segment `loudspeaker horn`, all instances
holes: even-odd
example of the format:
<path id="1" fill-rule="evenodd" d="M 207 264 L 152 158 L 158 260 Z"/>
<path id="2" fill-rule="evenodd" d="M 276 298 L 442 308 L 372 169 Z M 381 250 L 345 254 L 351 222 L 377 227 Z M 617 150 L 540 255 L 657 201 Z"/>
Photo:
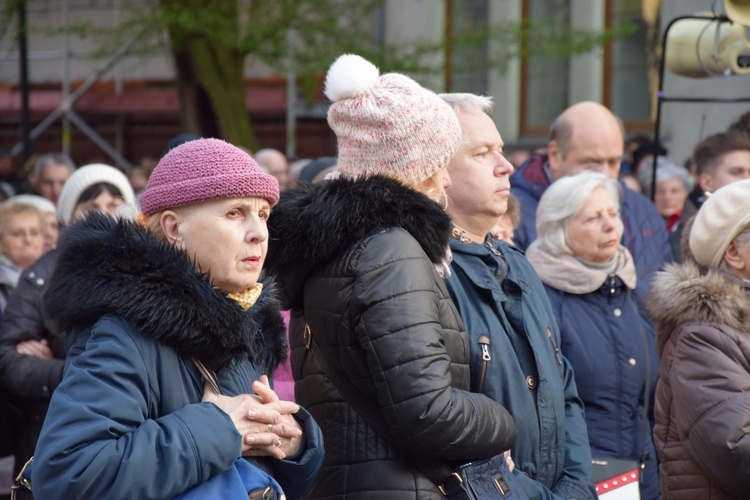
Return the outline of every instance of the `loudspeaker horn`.
<path id="1" fill-rule="evenodd" d="M 676 22 L 668 34 L 668 48 L 665 61 L 667 69 L 675 74 L 687 77 L 708 77 L 718 75 L 750 75 L 750 43 L 747 39 L 744 26 L 737 23 L 721 22 L 716 18 L 708 19 L 686 19 Z"/>
<path id="2" fill-rule="evenodd" d="M 745 26 L 750 26 L 750 0 L 724 0 L 724 8 L 727 15 L 732 21 Z"/>

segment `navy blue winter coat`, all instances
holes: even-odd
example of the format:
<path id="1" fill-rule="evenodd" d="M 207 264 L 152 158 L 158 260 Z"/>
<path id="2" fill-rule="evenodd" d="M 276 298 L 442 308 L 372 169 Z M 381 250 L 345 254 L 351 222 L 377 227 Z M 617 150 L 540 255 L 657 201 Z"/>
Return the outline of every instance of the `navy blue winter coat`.
<path id="1" fill-rule="evenodd" d="M 247 312 L 212 285 L 207 276 L 198 272 L 187 255 L 162 242 L 134 223 L 114 220 L 100 214 L 92 214 L 66 231 L 59 249 L 58 265 L 44 298 L 47 314 L 65 333 L 67 356 L 63 379 L 53 395 L 36 450 L 32 481 L 36 498 L 168 499 L 229 469 L 241 456 L 241 437 L 228 415 L 212 403 L 201 403 L 205 384 L 192 358 L 216 372 L 222 393 L 228 396 L 251 392 L 251 383 L 263 374 L 270 374 L 286 355 L 286 333 L 270 286 L 266 287 L 257 302 Z M 299 498 L 312 482 L 323 459 L 322 436 L 314 420 L 303 409 L 296 417 L 305 432 L 306 443 L 298 457 L 282 461 L 266 457 L 247 460 L 275 477 L 290 498 Z"/>
<path id="2" fill-rule="evenodd" d="M 551 255 L 533 245 L 527 252 L 528 258 L 537 271 L 544 284 L 560 328 L 562 352 L 572 365 L 579 394 L 585 405 L 585 416 L 592 456 L 639 460 L 646 457 L 641 488 L 641 500 L 654 500 L 659 498 L 659 485 L 657 459 L 652 439 L 654 393 L 658 372 L 658 359 L 655 348 L 653 326 L 643 316 L 636 302 L 633 290 L 636 279 L 632 258 L 622 245 L 617 255 L 619 264 L 615 274 L 608 276 L 605 271 L 592 271 L 570 255 Z M 644 401 L 647 378 L 649 405 L 647 418 Z"/>
<path id="3" fill-rule="evenodd" d="M 557 324 L 539 278 L 521 251 L 500 241 L 493 247 L 489 237 L 485 245 L 452 240 L 452 276 L 446 280 L 446 284 L 466 326 L 471 352 L 472 390 L 481 392 L 503 405 L 515 419 L 518 436 L 512 451 L 518 478 L 530 499 L 596 499 L 596 493 L 589 479 L 592 471 L 591 456 L 581 400 L 578 395 L 572 369 L 559 350 L 560 339 Z M 483 387 L 478 386 L 485 369 Z"/>
<path id="4" fill-rule="evenodd" d="M 673 260 L 668 231 L 664 221 L 651 201 L 646 197 L 627 188 L 620 181 L 620 209 L 624 227 L 622 242 L 634 258 L 638 279 L 636 295 L 641 303 L 649 289 L 654 273 L 662 269 L 664 264 Z M 535 154 L 511 176 L 511 192 L 519 199 L 522 213 L 520 224 L 514 231 L 514 242 L 519 249 L 526 250 L 536 238 L 536 212 L 540 197 L 551 183 L 544 166 L 547 162 L 547 156 Z"/>

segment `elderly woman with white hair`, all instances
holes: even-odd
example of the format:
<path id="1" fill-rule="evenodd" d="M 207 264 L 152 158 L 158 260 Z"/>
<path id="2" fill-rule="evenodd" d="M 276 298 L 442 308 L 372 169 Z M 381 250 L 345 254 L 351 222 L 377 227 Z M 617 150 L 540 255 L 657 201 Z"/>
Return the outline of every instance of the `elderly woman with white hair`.
<path id="1" fill-rule="evenodd" d="M 699 209 L 688 237 L 689 249 L 692 254 L 682 265 L 670 265 L 656 276 L 647 303 L 648 312 L 655 319 L 657 348 L 661 357 L 659 379 L 656 390 L 654 439 L 659 456 L 662 492 L 666 498 L 677 500 L 699 499 L 747 499 L 750 486 L 750 180 L 736 182 L 718 189 Z"/>
<path id="2" fill-rule="evenodd" d="M 665 162 L 658 165 L 656 173 L 656 187 L 654 195 L 654 202 L 659 213 L 664 219 L 670 234 L 670 243 L 675 260 L 680 262 L 680 242 L 684 226 L 687 221 L 690 211 L 683 212 L 686 200 L 693 188 L 694 180 L 687 170 L 682 167 L 669 162 Z"/>
<path id="3" fill-rule="evenodd" d="M 56 246 L 59 236 L 59 222 L 57 218 L 56 207 L 52 202 L 45 198 L 37 195 L 25 194 L 21 194 L 10 198 L 16 202 L 31 205 L 37 208 L 42 214 L 44 220 L 43 245 L 43 252 L 47 252 Z"/>
<path id="4" fill-rule="evenodd" d="M 527 256 L 542 280 L 560 327 L 562 353 L 573 366 L 579 394 L 586 408 L 585 416 L 592 456 L 632 460 L 641 463 L 641 499 L 659 499 L 656 456 L 652 442 L 649 404 L 656 384 L 657 363 L 652 326 L 643 318 L 635 299 L 636 271 L 632 256 L 621 242 L 623 224 L 620 218 L 618 184 L 601 173 L 584 172 L 578 175 L 561 178 L 550 186 L 541 198 L 537 211 L 537 239 L 527 251 Z"/>

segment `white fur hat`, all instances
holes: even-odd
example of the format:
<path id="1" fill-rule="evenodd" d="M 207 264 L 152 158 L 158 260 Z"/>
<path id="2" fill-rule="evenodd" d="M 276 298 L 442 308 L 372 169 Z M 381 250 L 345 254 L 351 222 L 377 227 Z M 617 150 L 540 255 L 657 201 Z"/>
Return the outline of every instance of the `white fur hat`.
<path id="1" fill-rule="evenodd" d="M 690 250 L 699 264 L 710 267 L 718 267 L 722 260 L 726 250 L 737 235 L 750 225 L 750 179 L 729 184 L 715 191 L 703 204 L 696 215 L 689 237 L 689 244 Z"/>
<path id="2" fill-rule="evenodd" d="M 380 75 L 376 66 L 359 56 L 348 54 L 339 57 L 331 66 L 326 76 L 325 95 L 333 101 L 328 113 L 328 122 L 338 138 L 338 170 L 342 175 L 354 177 L 391 173 L 415 185 L 427 179 L 448 164 L 458 148 L 462 135 L 456 114 L 441 98 L 404 75 L 393 73 Z"/>
<path id="3" fill-rule="evenodd" d="M 22 194 L 11 197 L 10 200 L 19 203 L 33 206 L 43 213 L 49 213 L 56 214 L 56 206 L 48 199 L 38 195 L 26 194 Z"/>
<path id="4" fill-rule="evenodd" d="M 69 225 L 79 199 L 84 190 L 93 185 L 100 183 L 107 183 L 116 187 L 120 192 L 126 204 L 131 205 L 135 204 L 135 196 L 130 183 L 125 175 L 114 167 L 104 164 L 90 164 L 78 168 L 64 183 L 57 205 L 57 217 L 64 226 Z"/>

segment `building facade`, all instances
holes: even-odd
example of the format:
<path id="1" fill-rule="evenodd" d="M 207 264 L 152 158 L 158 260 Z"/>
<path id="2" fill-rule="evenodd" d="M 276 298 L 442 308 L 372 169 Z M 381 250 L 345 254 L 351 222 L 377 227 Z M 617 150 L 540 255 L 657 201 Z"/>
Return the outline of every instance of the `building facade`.
<path id="1" fill-rule="evenodd" d="M 623 120 L 627 134 L 653 133 L 656 114 L 657 63 L 662 31 L 673 17 L 711 9 L 712 0 L 386 0 L 371 22 L 374 43 L 406 44 L 429 40 L 439 43 L 451 35 L 459 36 L 485 29 L 492 34 L 483 43 L 445 45 L 445 49 L 423 57 L 437 72 L 413 75 L 424 85 L 436 91 L 464 91 L 494 95 L 496 105 L 493 117 L 509 149 L 533 149 L 545 145 L 550 122 L 568 105 L 585 100 L 601 101 Z M 147 156 L 159 157 L 169 137 L 180 132 L 179 103 L 173 82 L 176 74 L 171 56 L 166 50 L 146 54 L 126 54 L 73 104 L 73 110 L 133 163 Z M 128 15 L 121 1 L 60 0 L 53 2 L 28 0 L 31 127 L 38 125 L 67 95 L 109 61 L 116 48 L 101 58 L 91 59 L 96 42 L 62 29 L 85 21 L 100 27 L 115 27 Z M 700 138 L 723 129 L 750 106 L 750 102 L 734 103 L 663 103 L 660 130 L 662 140 L 675 162 L 685 161 Z M 246 67 L 247 105 L 262 147 L 285 148 L 288 143 L 286 133 L 288 102 L 286 77 L 258 64 Z M 18 45 L 9 29 L 0 40 L 0 146 L 12 147 L 19 139 L 20 88 Z M 295 148 L 296 157 L 335 154 L 335 141 L 325 125 L 326 102 L 319 98 L 317 103 L 296 99 L 294 120 L 297 124 Z M 664 78 L 665 96 L 750 96 L 750 76 L 686 78 L 667 73 Z M 58 150 L 69 136 L 71 151 L 78 163 L 106 156 L 84 133 L 57 120 L 33 142 L 34 151 Z M 598 31 L 628 24 L 629 33 L 583 54 L 573 55 L 563 46 L 558 54 L 547 46 L 561 27 Z M 523 20 L 543 35 L 524 40 L 514 32 Z M 532 54 L 530 58 L 518 58 L 520 51 Z"/>

